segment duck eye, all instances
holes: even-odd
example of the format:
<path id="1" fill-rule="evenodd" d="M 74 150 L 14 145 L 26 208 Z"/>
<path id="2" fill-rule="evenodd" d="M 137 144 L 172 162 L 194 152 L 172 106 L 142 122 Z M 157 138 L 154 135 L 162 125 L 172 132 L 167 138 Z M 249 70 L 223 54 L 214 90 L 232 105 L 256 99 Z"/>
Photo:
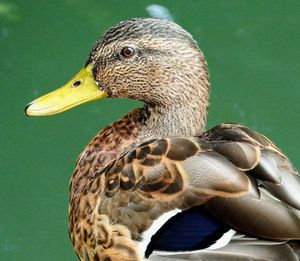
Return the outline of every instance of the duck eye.
<path id="1" fill-rule="evenodd" d="M 135 53 L 135 50 L 131 47 L 124 47 L 121 51 L 120 53 L 123 57 L 128 58 L 132 57 Z"/>

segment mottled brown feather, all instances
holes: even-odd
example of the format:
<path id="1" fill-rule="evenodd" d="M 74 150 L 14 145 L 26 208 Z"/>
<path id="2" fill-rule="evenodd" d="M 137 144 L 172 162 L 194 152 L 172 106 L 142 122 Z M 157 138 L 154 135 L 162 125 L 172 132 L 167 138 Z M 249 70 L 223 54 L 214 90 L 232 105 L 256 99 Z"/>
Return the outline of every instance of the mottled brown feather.
<path id="1" fill-rule="evenodd" d="M 137 242 L 143 240 L 143 234 L 162 213 L 177 209 L 184 210 L 196 205 L 204 204 L 215 215 L 239 231 L 258 236 L 275 239 L 300 239 L 299 223 L 300 219 L 299 211 L 300 199 L 296 196 L 300 190 L 299 175 L 285 155 L 266 137 L 239 124 L 224 123 L 204 133 L 209 97 L 209 76 L 205 59 L 191 35 L 174 23 L 163 20 L 147 18 L 127 20 L 110 29 L 96 42 L 86 64 L 92 65 L 94 78 L 103 88 L 111 98 L 120 97 L 132 98 L 144 102 L 144 107 L 133 110 L 119 120 L 100 131 L 86 147 L 78 158 L 73 176 L 70 182 L 69 234 L 75 250 L 80 260 L 128 260 L 142 260 L 144 255 L 137 246 Z M 120 55 L 120 50 L 125 46 L 132 45 L 138 52 L 130 59 L 123 59 Z"/>

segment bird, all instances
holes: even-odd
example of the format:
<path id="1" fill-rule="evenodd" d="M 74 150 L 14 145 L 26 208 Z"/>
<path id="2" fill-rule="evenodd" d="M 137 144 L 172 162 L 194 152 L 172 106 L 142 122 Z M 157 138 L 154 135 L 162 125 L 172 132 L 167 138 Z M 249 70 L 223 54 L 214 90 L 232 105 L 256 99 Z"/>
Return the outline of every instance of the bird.
<path id="1" fill-rule="evenodd" d="M 300 232 L 300 180 L 299 173 L 284 153 L 267 137 L 239 123 L 222 123 L 206 131 L 206 123 L 210 92 L 210 78 L 206 59 L 192 35 L 175 23 L 167 20 L 154 18 L 133 18 L 121 22 L 107 30 L 95 43 L 83 68 L 64 86 L 29 103 L 24 110 L 27 116 L 44 116 L 59 113 L 86 102 L 107 98 L 129 98 L 142 102 L 143 106 L 136 108 L 103 129 L 91 140 L 78 157 L 69 188 L 69 235 L 78 258 L 83 261 L 93 260 L 111 261 L 170 260 L 298 260 Z"/>

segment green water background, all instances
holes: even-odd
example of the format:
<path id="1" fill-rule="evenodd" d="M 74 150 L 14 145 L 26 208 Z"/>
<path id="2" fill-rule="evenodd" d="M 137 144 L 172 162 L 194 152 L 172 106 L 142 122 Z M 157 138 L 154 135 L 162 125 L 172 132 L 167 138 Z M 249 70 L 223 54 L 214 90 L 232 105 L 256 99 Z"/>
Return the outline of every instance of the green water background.
<path id="1" fill-rule="evenodd" d="M 24 106 L 33 99 L 61 85 L 80 69 L 84 62 L 94 41 L 110 26 L 126 18 L 149 16 L 149 5 L 158 4 L 167 8 L 175 21 L 191 32 L 198 41 L 207 58 L 212 80 L 212 94 L 209 118 L 209 127 L 224 121 L 239 122 L 264 133 L 283 149 L 299 169 L 300 159 L 298 155 L 300 119 L 299 113 L 300 81 L 300 0 L 274 1 L 261 0 L 243 1 L 238 0 L 182 1 L 115 1 L 86 0 L 18 1 L 0 0 L 0 120 L 0 160 L 0 260 L 76 260 L 67 233 L 68 182 L 77 156 L 85 145 L 97 131 L 116 119 L 139 103 L 129 100 L 105 100 L 84 105 L 57 116 L 34 118 L 28 118 L 23 115 Z"/>

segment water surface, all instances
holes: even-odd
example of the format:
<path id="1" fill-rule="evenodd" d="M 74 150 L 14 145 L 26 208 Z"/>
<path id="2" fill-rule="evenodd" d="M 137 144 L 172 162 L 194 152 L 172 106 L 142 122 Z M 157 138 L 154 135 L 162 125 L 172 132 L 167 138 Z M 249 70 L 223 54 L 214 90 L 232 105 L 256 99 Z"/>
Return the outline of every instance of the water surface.
<path id="1" fill-rule="evenodd" d="M 264 0 L 242 1 L 235 0 L 219 1 L 138 1 L 62 0 L 42 1 L 0 0 L 0 80 L 1 131 L 0 216 L 0 260 L 76 260 L 67 233 L 68 182 L 77 156 L 85 145 L 97 131 L 140 103 L 129 100 L 105 100 L 84 105 L 60 115 L 41 118 L 28 118 L 23 115 L 23 110 L 26 103 L 62 84 L 81 68 L 92 45 L 99 35 L 112 25 L 127 18 L 154 15 L 164 16 L 174 20 L 192 33 L 199 43 L 207 58 L 212 79 L 212 95 L 209 119 L 209 127 L 224 121 L 240 122 L 266 134 L 287 153 L 297 167 L 300 168 L 300 159 L 298 155 L 300 120 L 299 112 L 300 84 L 300 28 L 300 1 L 268 1 Z"/>

